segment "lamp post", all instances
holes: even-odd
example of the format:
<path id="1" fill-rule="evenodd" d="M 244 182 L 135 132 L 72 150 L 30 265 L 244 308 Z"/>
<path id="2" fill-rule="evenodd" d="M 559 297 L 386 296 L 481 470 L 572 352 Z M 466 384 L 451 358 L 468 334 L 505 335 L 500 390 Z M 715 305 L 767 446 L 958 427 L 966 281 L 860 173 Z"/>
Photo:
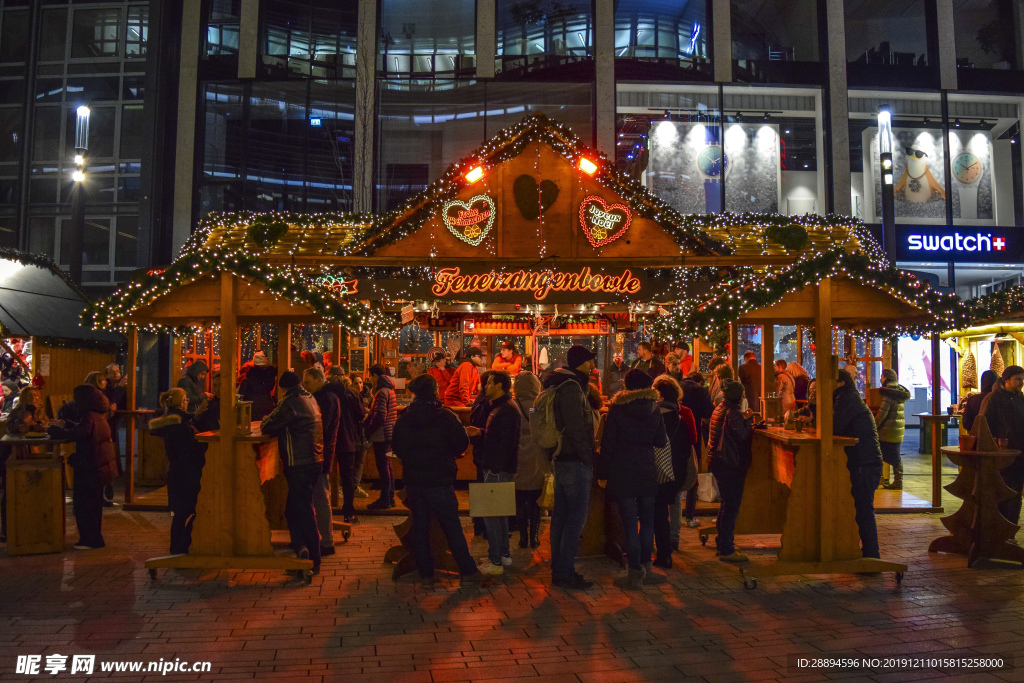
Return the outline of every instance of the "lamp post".
<path id="1" fill-rule="evenodd" d="M 884 105 L 879 108 L 878 117 L 879 143 L 881 174 L 881 194 L 883 241 L 886 250 L 892 252 L 896 245 L 893 185 L 894 187 L 894 171 L 892 149 L 892 128 L 891 115 L 888 106 Z"/>
<path id="2" fill-rule="evenodd" d="M 70 224 L 70 234 L 66 236 L 69 256 L 69 273 L 73 281 L 82 285 L 83 254 L 82 247 L 85 223 L 86 176 L 90 110 L 87 105 L 78 106 L 75 133 L 75 169 L 72 175 L 74 186 L 72 190 L 72 216 Z"/>

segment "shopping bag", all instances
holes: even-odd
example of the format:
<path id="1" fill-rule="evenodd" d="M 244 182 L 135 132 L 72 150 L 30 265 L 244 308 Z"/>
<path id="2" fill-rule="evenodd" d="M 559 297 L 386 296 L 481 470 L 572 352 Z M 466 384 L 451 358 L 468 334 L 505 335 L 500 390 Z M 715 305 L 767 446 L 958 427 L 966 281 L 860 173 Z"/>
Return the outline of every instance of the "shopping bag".
<path id="1" fill-rule="evenodd" d="M 671 443 L 663 447 L 655 447 L 655 456 L 657 471 L 657 480 L 658 484 L 668 483 L 674 481 L 674 474 L 672 460 L 672 450 Z"/>
<path id="2" fill-rule="evenodd" d="M 702 473 L 697 476 L 698 486 L 698 500 L 704 502 L 718 502 L 720 499 L 717 483 L 711 473 Z"/>
<path id="3" fill-rule="evenodd" d="M 485 482 L 485 483 L 469 483 L 469 505 L 470 517 L 504 517 L 516 515 L 515 492 L 515 482 Z"/>
<path id="4" fill-rule="evenodd" d="M 549 510 L 553 509 L 554 503 L 554 475 L 551 473 L 546 473 L 541 494 L 537 502 L 538 506 L 543 509 Z"/>

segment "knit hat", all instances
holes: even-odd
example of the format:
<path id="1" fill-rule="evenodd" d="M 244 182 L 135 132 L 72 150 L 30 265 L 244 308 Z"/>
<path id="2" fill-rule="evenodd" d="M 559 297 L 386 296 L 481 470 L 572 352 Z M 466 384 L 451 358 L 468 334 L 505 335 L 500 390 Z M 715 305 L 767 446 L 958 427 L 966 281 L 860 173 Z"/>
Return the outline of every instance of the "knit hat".
<path id="1" fill-rule="evenodd" d="M 743 399 L 744 393 L 743 387 L 741 383 L 731 379 L 726 379 L 722 381 L 722 391 L 724 399 L 732 403 L 738 403 Z"/>
<path id="2" fill-rule="evenodd" d="M 300 384 L 300 378 L 296 373 L 289 371 L 285 371 L 281 376 L 279 380 L 279 384 L 281 388 L 287 390 L 297 386 Z"/>
<path id="3" fill-rule="evenodd" d="M 887 369 L 883 369 L 881 376 L 883 382 L 898 381 L 898 377 L 896 371 L 890 368 L 885 368 Z"/>
<path id="4" fill-rule="evenodd" d="M 254 366 L 268 366 L 268 360 L 266 355 L 264 351 L 259 350 L 254 353 L 253 362 Z"/>
<path id="5" fill-rule="evenodd" d="M 594 359 L 597 354 L 585 347 L 580 345 L 575 345 L 570 347 L 567 353 L 567 364 L 569 368 L 573 369 L 577 368 L 585 362 Z"/>
<path id="6" fill-rule="evenodd" d="M 653 378 L 647 373 L 638 369 L 631 369 L 624 375 L 624 385 L 627 390 L 635 391 L 650 388 L 653 384 Z"/>
<path id="7" fill-rule="evenodd" d="M 1019 366 L 1015 365 L 1012 365 L 1005 368 L 1001 376 L 1002 380 L 1006 381 L 1013 377 L 1017 375 L 1024 375 L 1024 367 Z"/>

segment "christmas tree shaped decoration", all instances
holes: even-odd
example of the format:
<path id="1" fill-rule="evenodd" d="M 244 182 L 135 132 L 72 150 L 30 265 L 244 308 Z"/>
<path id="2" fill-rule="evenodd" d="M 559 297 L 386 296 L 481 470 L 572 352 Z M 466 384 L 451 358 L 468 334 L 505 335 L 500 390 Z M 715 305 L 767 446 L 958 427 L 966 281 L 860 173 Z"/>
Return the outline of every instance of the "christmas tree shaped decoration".
<path id="1" fill-rule="evenodd" d="M 966 358 L 964 360 L 961 373 L 962 377 L 961 386 L 965 389 L 973 389 L 978 387 L 978 372 L 977 361 L 972 351 L 968 350 Z"/>
<path id="2" fill-rule="evenodd" d="M 1005 364 L 1000 350 L 998 341 L 994 341 L 993 344 L 992 355 L 990 367 L 991 370 L 1001 377 L 1005 368 Z"/>

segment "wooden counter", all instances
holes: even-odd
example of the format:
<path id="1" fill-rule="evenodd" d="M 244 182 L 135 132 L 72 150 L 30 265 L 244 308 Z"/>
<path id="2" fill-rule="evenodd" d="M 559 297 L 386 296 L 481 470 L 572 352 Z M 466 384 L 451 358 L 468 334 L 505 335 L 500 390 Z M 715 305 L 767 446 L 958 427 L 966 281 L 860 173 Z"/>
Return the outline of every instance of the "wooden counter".
<path id="1" fill-rule="evenodd" d="M 15 437 L 4 435 L 0 442 L 11 447 L 11 454 L 6 465 L 7 554 L 11 556 L 60 552 L 64 550 L 66 522 L 65 514 L 63 478 L 64 461 L 60 451 L 61 444 L 74 443 L 64 439 Z"/>

